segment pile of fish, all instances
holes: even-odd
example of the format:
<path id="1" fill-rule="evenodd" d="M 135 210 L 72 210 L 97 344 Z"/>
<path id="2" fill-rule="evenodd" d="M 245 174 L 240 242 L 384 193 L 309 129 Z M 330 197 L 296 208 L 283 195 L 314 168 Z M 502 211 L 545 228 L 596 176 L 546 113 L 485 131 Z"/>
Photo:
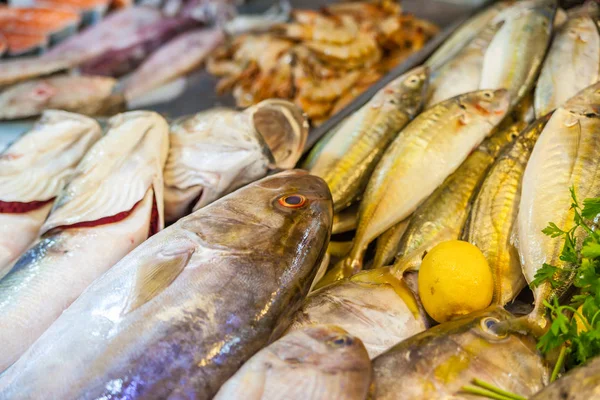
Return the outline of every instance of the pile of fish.
<path id="1" fill-rule="evenodd" d="M 305 146 L 309 118 L 291 101 L 270 98 L 242 111 L 216 108 L 174 121 L 170 127 L 160 115 L 145 110 L 115 115 L 104 130 L 91 118 L 62 111 L 47 111 L 33 129 L 0 154 L 0 344 L 0 398 L 15 399 L 300 399 L 405 399 L 476 398 L 466 389 L 476 379 L 501 390 L 536 399 L 598 398 L 598 358 L 549 384 L 554 360 L 542 356 L 535 346 L 541 332 L 548 328 L 544 304 L 569 289 L 568 281 L 558 288 L 547 283 L 533 289 L 534 307 L 514 314 L 506 310 L 545 262 L 566 269 L 558 242 L 540 232 L 551 220 L 567 231 L 573 222 L 569 187 L 581 198 L 600 197 L 600 141 L 595 137 L 600 129 L 600 40 L 598 7 L 589 4 L 564 12 L 551 0 L 495 3 L 464 23 L 426 63 L 392 80 L 366 104 L 324 136 L 303 161 L 305 171 L 294 168 Z M 494 295 L 490 307 L 435 326 L 423 308 L 415 287 L 422 257 L 436 244 L 451 239 L 465 239 L 480 248 L 493 271 Z"/>

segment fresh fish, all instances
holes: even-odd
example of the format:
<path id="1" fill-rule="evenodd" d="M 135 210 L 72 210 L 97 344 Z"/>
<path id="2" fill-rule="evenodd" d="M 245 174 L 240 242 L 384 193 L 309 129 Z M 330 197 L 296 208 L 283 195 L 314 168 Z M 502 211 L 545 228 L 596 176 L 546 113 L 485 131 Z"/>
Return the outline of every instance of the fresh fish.
<path id="1" fill-rule="evenodd" d="M 516 3 L 517 12 L 508 8 L 504 13 L 514 13 L 505 19 L 502 26 L 498 31 L 487 48 L 484 58 L 480 85 L 480 89 L 496 89 L 503 88 L 509 91 L 511 99 L 511 106 L 515 106 L 530 90 L 535 81 L 551 39 L 552 29 L 552 23 L 557 7 L 556 0 L 535 0 L 530 2 Z"/>
<path id="2" fill-rule="evenodd" d="M 298 107 L 287 101 L 273 99 L 264 101 L 242 112 L 221 108 L 212 109 L 176 121 L 171 128 L 171 146 L 165 172 L 165 209 L 167 221 L 172 222 L 191 212 L 199 209 L 219 198 L 248 183 L 264 177 L 271 168 L 277 167 L 286 169 L 294 166 L 301 154 L 308 134 L 307 119 Z"/>
<path id="3" fill-rule="evenodd" d="M 34 80 L 17 84 L 0 93 L 0 119 L 15 119 L 39 115 L 44 111 L 50 109 L 57 109 L 89 115 L 97 115 L 105 113 L 114 108 L 118 108 L 121 101 L 119 95 L 113 95 L 113 90 L 117 82 L 114 78 L 95 76 L 79 76 L 63 75 Z"/>
<path id="4" fill-rule="evenodd" d="M 598 81 L 600 76 L 600 36 L 597 25 L 591 17 L 581 17 L 568 20 L 561 30 L 556 34 L 551 47 L 542 67 L 535 91 L 535 116 L 540 117 L 559 107 L 566 101 L 581 90 Z"/>
<path id="5" fill-rule="evenodd" d="M 254 400 L 329 400 L 333 399 L 364 400 L 367 396 L 371 379 L 371 363 L 362 341 L 338 327 L 331 324 L 306 328 L 287 335 L 260 351 L 244 364 L 240 370 L 222 386 L 214 399 L 219 400 L 237 399 Z"/>
<path id="6" fill-rule="evenodd" d="M 562 246 L 560 240 L 546 236 L 542 231 L 551 221 L 564 230 L 569 230 L 573 225 L 573 211 L 570 207 L 572 202 L 569 190 L 572 186 L 579 199 L 600 196 L 600 165 L 597 161 L 600 157 L 600 143 L 597 134 L 600 129 L 600 83 L 596 83 L 580 92 L 555 111 L 543 130 L 534 148 L 524 173 L 517 226 L 518 230 L 518 246 L 523 272 L 528 283 L 532 282 L 537 271 L 546 263 L 563 269 L 567 264 L 559 259 Z M 554 289 L 547 281 L 534 289 L 535 309 L 527 318 L 530 326 L 544 328 L 547 324 L 543 302 L 563 292 L 569 286 L 568 282 Z"/>
<path id="7" fill-rule="evenodd" d="M 0 30 L 25 34 L 49 35 L 51 43 L 59 40 L 70 33 L 74 33 L 80 21 L 80 17 L 78 13 L 55 9 L 27 7 L 29 8 L 9 7 L 0 8 Z"/>
<path id="8" fill-rule="evenodd" d="M 413 214 L 406 232 L 399 243 L 397 256 L 393 269 L 397 277 L 401 277 L 405 272 L 410 270 L 414 271 L 419 270 L 421 261 L 425 254 L 438 244 L 444 241 L 459 239 L 468 216 L 471 203 L 490 167 L 500 152 L 516 139 L 521 129 L 525 127 L 525 123 L 516 123 L 504 129 L 500 129 L 475 149 L 454 173 L 447 178 L 444 182 Z"/>
<path id="9" fill-rule="evenodd" d="M 587 363 L 572 370 L 530 398 L 532 400 L 588 400 L 600 398 L 600 385 L 597 384 L 600 379 L 600 357 L 596 357 Z"/>
<path id="10" fill-rule="evenodd" d="M 359 222 L 352 252 L 342 263 L 343 275 L 347 276 L 361 269 L 363 256 L 369 243 L 395 224 L 407 218 L 456 169 L 506 115 L 509 103 L 509 97 L 506 90 L 484 90 L 461 95 L 438 104 L 424 111 L 401 132 L 388 148 L 372 174 L 359 209 Z"/>
<path id="11" fill-rule="evenodd" d="M 40 230 L 41 237 L 16 261 L 11 270 L 0 282 L 0 340 L 3 350 L 0 354 L 0 371 L 3 371 L 20 357 L 81 293 L 98 277 L 153 233 L 162 227 L 162 171 L 168 151 L 168 124 L 158 114 L 140 111 L 117 115 L 111 119 L 108 133 L 92 147 L 77 166 L 73 178 L 59 194 L 47 219 Z"/>
<path id="12" fill-rule="evenodd" d="M 359 273 L 351 277 L 320 288 L 310 294 L 294 317 L 289 331 L 293 331 L 314 325 L 331 324 L 339 326 L 363 342 L 371 358 L 375 357 L 406 338 L 423 331 L 427 328 L 427 322 L 415 298 L 405 282 L 396 278 L 389 272 L 389 268 L 380 268 Z"/>
<path id="13" fill-rule="evenodd" d="M 372 399 L 401 399 L 406 400 L 476 398 L 461 391 L 462 386 L 469 385 L 474 378 L 483 380 L 501 389 L 525 396 L 529 396 L 540 390 L 549 382 L 550 370 L 536 348 L 536 340 L 532 337 L 519 334 L 497 335 L 493 332 L 493 327 L 499 322 L 512 318 L 512 315 L 500 307 L 492 307 L 481 312 L 474 313 L 460 319 L 444 323 L 407 339 L 373 360 L 374 377 Z"/>
<path id="14" fill-rule="evenodd" d="M 357 223 L 357 218 L 358 206 L 353 206 L 346 209 L 341 212 L 334 214 L 333 223 L 332 234 L 336 234 L 348 232 L 356 229 Z"/>
<path id="15" fill-rule="evenodd" d="M 126 81 L 124 89 L 125 97 L 128 101 L 144 94 L 190 72 L 200 65 L 211 51 L 223 41 L 224 37 L 220 29 L 197 29 L 181 35 L 164 45 L 152 54 L 148 58 Z"/>
<path id="16" fill-rule="evenodd" d="M 107 51 L 114 46 L 121 47 L 130 46 L 138 31 L 146 29 L 163 18 L 162 13 L 158 10 L 147 7 L 138 6 L 125 9 L 112 13 L 100 23 L 62 42 L 43 55 L 38 57 L 22 58 L 0 62 L 0 85 L 6 85 L 71 68 L 78 65 Z"/>
<path id="17" fill-rule="evenodd" d="M 472 17 L 455 30 L 449 38 L 429 57 L 425 63 L 432 71 L 435 71 L 454 57 L 486 27 L 496 18 L 501 11 L 509 6 L 510 2 L 498 2 L 486 8 Z"/>
<path id="18" fill-rule="evenodd" d="M 463 240 L 467 241 L 477 246 L 484 254 L 492 271 L 494 282 L 494 295 L 493 302 L 500 305 L 504 305 L 512 301 L 525 285 L 525 280 L 522 272 L 517 250 L 511 243 L 511 236 L 515 226 L 521 193 L 521 185 L 524 171 L 534 146 L 549 117 L 543 117 L 532 124 L 520 134 L 517 139 L 496 161 L 489 171 L 473 204 L 468 221 L 464 230 Z"/>
<path id="19" fill-rule="evenodd" d="M 393 262 L 398 252 L 398 247 L 409 225 L 410 220 L 410 216 L 401 221 L 387 230 L 377 238 L 376 247 L 372 268 L 378 268 L 386 266 Z"/>
<path id="20" fill-rule="evenodd" d="M 48 47 L 49 41 L 47 36 L 38 34 L 13 32 L 5 30 L 1 30 L 2 34 L 5 39 L 8 46 L 7 55 L 12 56 L 23 56 L 39 54 L 43 52 Z"/>
<path id="21" fill-rule="evenodd" d="M 494 36 L 501 26 L 501 23 L 489 23 L 489 25 L 483 29 L 455 56 L 432 73 L 430 85 L 429 95 L 425 108 L 458 95 L 474 91 L 478 89 L 480 84 L 483 62 L 485 52 Z"/>
<path id="22" fill-rule="evenodd" d="M 9 398 L 97 399 L 102 398 L 188 398 L 209 399 L 254 354 L 281 334 L 273 329 L 279 323 L 285 328 L 307 292 L 326 249 L 332 222 L 332 203 L 328 188 L 320 178 L 295 170 L 273 175 L 244 187 L 185 218 L 149 239 L 93 283 L 60 317 L 23 357 L 0 377 L 0 393 Z"/>
<path id="23" fill-rule="evenodd" d="M 328 184 L 332 192 L 335 212 L 339 211 L 351 204 L 363 190 L 373 169 L 389 144 L 404 126 L 420 111 L 427 88 L 428 70 L 423 67 L 418 67 L 397 78 L 382 89 L 365 105 L 345 121 L 335 134 L 322 149 L 310 171 L 312 174 L 322 177 Z"/>
<path id="24" fill-rule="evenodd" d="M 0 155 L 0 279 L 7 273 L 11 263 L 36 239 L 39 230 L 50 211 L 54 199 L 73 174 L 76 166 L 92 144 L 101 137 L 101 127 L 92 119 L 80 115 L 59 111 L 46 111 L 34 127 L 6 149 Z"/>

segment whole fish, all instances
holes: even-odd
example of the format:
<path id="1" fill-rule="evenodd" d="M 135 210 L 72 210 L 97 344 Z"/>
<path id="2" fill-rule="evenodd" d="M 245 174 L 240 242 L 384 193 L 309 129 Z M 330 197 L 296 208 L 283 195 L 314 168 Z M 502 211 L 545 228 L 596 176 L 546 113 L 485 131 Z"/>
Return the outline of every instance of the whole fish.
<path id="1" fill-rule="evenodd" d="M 598 81 L 600 76 L 600 35 L 598 27 L 592 18 L 583 16 L 578 18 L 569 19 L 560 31 L 556 34 L 551 47 L 542 67 L 535 91 L 535 116 L 540 117 L 559 107 L 570 98 L 586 87 Z"/>
<path id="2" fill-rule="evenodd" d="M 271 98 L 241 112 L 230 109 L 218 108 L 202 112 L 189 117 L 185 117 L 173 123 L 171 128 L 169 157 L 165 169 L 165 205 L 166 221 L 172 222 L 191 212 L 203 207 L 217 199 L 248 183 L 264 177 L 271 168 L 292 168 L 300 156 L 308 134 L 308 126 L 306 117 L 299 108 L 290 102 Z"/>
<path id="3" fill-rule="evenodd" d="M 211 51 L 223 41 L 224 37 L 222 32 L 218 29 L 197 29 L 180 35 L 151 54 L 132 74 L 125 82 L 124 92 L 125 98 L 129 101 L 178 78 L 188 73 L 200 65 Z"/>
<path id="4" fill-rule="evenodd" d="M 359 222 L 352 250 L 348 258 L 342 261 L 344 277 L 361 269 L 363 256 L 369 243 L 395 224 L 407 218 L 451 174 L 484 139 L 505 116 L 509 103 L 509 97 L 506 90 L 487 91 L 487 90 L 461 95 L 438 104 L 426 110 L 407 126 L 388 148 L 372 174 L 359 208 Z"/>
<path id="5" fill-rule="evenodd" d="M 0 372 L 17 360 L 83 291 L 98 277 L 153 233 L 162 227 L 162 169 L 166 160 L 168 145 L 168 126 L 165 120 L 156 113 L 140 111 L 117 115 L 111 119 L 108 133 L 89 150 L 75 170 L 73 179 L 60 192 L 47 219 L 40 230 L 41 237 L 14 263 L 9 273 L 0 280 L 0 341 L 3 345 L 0 355 Z"/>
<path id="6" fill-rule="evenodd" d="M 600 196 L 600 165 L 597 161 L 600 157 L 600 142 L 597 137 L 600 126 L 600 83 L 596 83 L 580 92 L 555 111 L 543 130 L 534 148 L 524 173 L 517 225 L 518 231 L 518 246 L 523 272 L 528 283 L 532 282 L 537 271 L 546 263 L 563 269 L 569 264 L 560 260 L 562 244 L 559 239 L 546 236 L 542 231 L 551 221 L 566 232 L 572 228 L 574 211 L 570 206 L 572 201 L 569 189 L 572 188 L 579 199 Z M 570 285 L 569 280 L 554 288 L 547 281 L 533 289 L 535 301 L 535 309 L 527 318 L 530 326 L 542 328 L 547 327 L 547 321 L 544 317 L 546 309 L 543 302 L 563 293 Z"/>
<path id="7" fill-rule="evenodd" d="M 23 135 L 0 154 L 0 279 L 8 272 L 11 263 L 22 254 L 36 238 L 39 230 L 51 209 L 54 199 L 72 175 L 77 164 L 89 148 L 101 135 L 100 126 L 92 119 L 80 115 L 59 111 L 46 111 L 32 129 Z"/>
<path id="8" fill-rule="evenodd" d="M 12 86 L 0 93 L 0 119 L 12 119 L 36 116 L 49 109 L 57 109 L 89 115 L 96 115 L 109 112 L 113 108 L 117 108 L 122 102 L 118 95 L 113 95 L 113 90 L 117 82 L 115 79 L 107 77 L 91 76 L 76 76 L 62 75 L 20 83 Z"/>
<path id="9" fill-rule="evenodd" d="M 335 325 L 321 325 L 293 332 L 287 335 L 260 351 L 247 361 L 237 373 L 224 384 L 214 398 L 216 400 L 241 399 L 250 400 L 329 400 L 333 399 L 364 400 L 368 393 L 371 380 L 371 363 L 364 346 L 360 340 Z"/>
<path id="10" fill-rule="evenodd" d="M 425 107 L 427 107 L 458 95 L 474 91 L 478 89 L 480 84 L 483 62 L 485 52 L 494 36 L 500 27 L 501 23 L 491 23 L 483 29 L 459 52 L 455 56 L 432 73 L 429 94 Z"/>
<path id="11" fill-rule="evenodd" d="M 406 400 L 476 398 L 460 390 L 463 386 L 468 385 L 476 378 L 487 382 L 500 389 L 526 396 L 532 395 L 548 384 L 550 372 L 542 357 L 536 348 L 536 342 L 533 337 L 514 333 L 499 336 L 494 333 L 493 328 L 498 322 L 512 318 L 512 315 L 500 307 L 491 307 L 486 310 L 474 313 L 459 319 L 441 324 L 401 342 L 373 361 L 373 388 L 372 399 L 401 399 Z"/>
<path id="12" fill-rule="evenodd" d="M 504 129 L 500 129 L 475 149 L 454 173 L 447 178 L 444 182 L 414 213 L 406 232 L 399 243 L 397 257 L 393 267 L 395 275 L 400 277 L 408 270 L 419 270 L 421 261 L 425 254 L 438 244 L 444 241 L 459 239 L 468 216 L 471 203 L 490 167 L 500 152 L 508 145 L 514 141 L 525 124 L 518 122 Z"/>
<path id="13" fill-rule="evenodd" d="M 524 171 L 534 146 L 549 117 L 543 117 L 533 123 L 519 135 L 516 141 L 496 160 L 486 177 L 473 203 L 469 218 L 464 230 L 463 239 L 477 246 L 485 256 L 492 271 L 494 282 L 494 293 L 493 302 L 500 305 L 504 305 L 512 301 L 525 285 L 525 280 L 522 272 L 517 250 L 511 243 L 511 236 L 515 227 L 521 193 L 521 185 Z"/>
<path id="14" fill-rule="evenodd" d="M 332 203 L 328 188 L 321 179 L 296 170 L 270 176 L 242 188 L 183 219 L 146 241 L 93 283 L 60 317 L 23 357 L 0 377 L 0 393 L 9 398 L 95 399 L 105 397 L 135 399 L 195 398 L 208 400 L 251 356 L 281 334 L 273 329 L 280 322 L 282 330 L 307 293 L 327 246 L 332 218 Z"/>
<path id="15" fill-rule="evenodd" d="M 328 184 L 332 192 L 335 212 L 339 211 L 348 206 L 362 193 L 372 171 L 389 144 L 399 132 L 421 109 L 427 88 L 428 70 L 423 67 L 417 67 L 391 82 L 383 88 L 366 104 L 346 120 L 343 124 L 319 151 L 319 155 L 310 170 L 312 174 L 322 177 Z"/>
<path id="16" fill-rule="evenodd" d="M 530 2 L 520 2 L 513 6 L 516 10 L 507 9 L 503 12 L 511 16 L 505 18 L 502 26 L 498 31 L 487 48 L 484 58 L 480 85 L 480 89 L 496 89 L 503 88 L 509 91 L 511 98 L 511 106 L 515 106 L 530 90 L 537 76 L 543 60 L 551 38 L 554 17 L 557 7 L 556 0 L 535 0 Z"/>
<path id="17" fill-rule="evenodd" d="M 454 57 L 486 27 L 496 18 L 501 11 L 509 6 L 510 2 L 505 1 L 503 2 L 497 2 L 481 11 L 461 25 L 452 34 L 427 60 L 425 63 L 432 71 L 435 71 Z"/>
<path id="18" fill-rule="evenodd" d="M 596 357 L 587 363 L 581 366 L 575 368 L 530 398 L 532 400 L 588 400 L 600 398 L 600 385 L 597 384 L 600 379 L 600 357 Z"/>
<path id="19" fill-rule="evenodd" d="M 375 357 L 399 342 L 427 328 L 427 322 L 415 298 L 405 282 L 397 279 L 389 272 L 389 268 L 380 268 L 361 272 L 349 278 L 338 281 L 312 292 L 295 315 L 289 331 L 293 331 L 317 324 L 331 324 L 339 326 L 363 342 L 371 358 Z"/>

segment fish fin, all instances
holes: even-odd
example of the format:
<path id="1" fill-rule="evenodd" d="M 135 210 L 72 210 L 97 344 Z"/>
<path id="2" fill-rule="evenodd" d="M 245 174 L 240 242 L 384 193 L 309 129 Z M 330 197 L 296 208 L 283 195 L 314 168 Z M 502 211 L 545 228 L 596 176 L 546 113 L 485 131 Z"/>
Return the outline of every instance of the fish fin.
<path id="1" fill-rule="evenodd" d="M 195 249 L 189 248 L 177 249 L 171 253 L 161 252 L 156 257 L 146 260 L 138 270 L 134 287 L 128 299 L 122 315 L 128 314 L 151 300 L 165 289 L 177 278 L 187 265 Z"/>

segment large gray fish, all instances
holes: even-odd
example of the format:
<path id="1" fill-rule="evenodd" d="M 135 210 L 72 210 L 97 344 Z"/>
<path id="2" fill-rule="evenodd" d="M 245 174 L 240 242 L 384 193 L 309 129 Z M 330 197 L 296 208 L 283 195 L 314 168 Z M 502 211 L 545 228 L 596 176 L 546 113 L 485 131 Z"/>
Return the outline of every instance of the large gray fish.
<path id="1" fill-rule="evenodd" d="M 364 346 L 360 340 L 335 325 L 320 325 L 293 332 L 287 335 L 260 351 L 244 364 L 240 370 L 223 385 L 214 400 L 242 399 L 247 400 L 329 400 L 335 399 L 356 400 L 365 400 L 371 381 L 371 363 Z"/>
<path id="2" fill-rule="evenodd" d="M 415 298 L 406 283 L 390 273 L 389 268 L 380 268 L 358 273 L 351 277 L 323 287 L 311 293 L 295 315 L 290 331 L 318 324 L 331 324 L 339 326 L 360 339 L 364 344 L 371 358 L 375 357 L 399 342 L 426 329 L 427 322 Z"/>
<path id="3" fill-rule="evenodd" d="M 572 370 L 530 398 L 532 400 L 591 400 L 600 398 L 600 357 L 596 357 L 587 363 Z"/>
<path id="4" fill-rule="evenodd" d="M 80 115 L 59 111 L 47 111 L 31 130 L 27 132 L 0 154 L 0 279 L 7 273 L 11 263 L 22 254 L 36 238 L 39 230 L 50 211 L 54 199 L 73 174 L 76 166 L 90 146 L 101 137 L 101 128 L 94 120 Z"/>
<path id="5" fill-rule="evenodd" d="M 556 35 L 542 67 L 535 91 L 535 112 L 537 117 L 541 117 L 560 106 L 579 91 L 598 81 L 600 76 L 600 35 L 598 27 L 593 19 L 586 16 L 569 19 Z"/>
<path id="6" fill-rule="evenodd" d="M 542 357 L 536 348 L 536 340 L 532 337 L 514 333 L 498 336 L 493 331 L 494 325 L 513 316 L 500 307 L 492 307 L 486 310 L 472 314 L 457 320 L 444 323 L 407 339 L 373 360 L 374 377 L 372 399 L 399 399 L 406 400 L 437 399 L 463 399 L 480 398 L 461 391 L 462 387 L 470 384 L 474 377 L 483 380 L 501 389 L 527 396 L 531 395 L 542 389 L 549 379 L 549 370 Z"/>
<path id="7" fill-rule="evenodd" d="M 511 8 L 503 11 L 503 24 L 492 40 L 487 49 L 484 59 L 480 89 L 496 89 L 503 88 L 509 91 L 511 98 L 511 106 L 517 105 L 530 90 L 537 76 L 550 41 L 553 27 L 553 21 L 557 6 L 556 0 L 533 0 L 517 3 Z"/>
<path id="8" fill-rule="evenodd" d="M 91 148 L 76 168 L 73 179 L 60 192 L 47 219 L 40 230 L 41 237 L 14 263 L 9 273 L 0 280 L 0 341 L 2 348 L 0 355 L 0 372 L 11 365 L 61 314 L 93 281 L 154 232 L 162 227 L 162 169 L 166 160 L 168 145 L 168 124 L 157 113 L 138 111 L 115 116 L 111 119 L 108 133 Z"/>
<path id="9" fill-rule="evenodd" d="M 319 178 L 296 170 L 273 175 L 246 186 L 183 219 L 146 241 L 93 283 L 61 316 L 24 356 L 0 377 L 0 393 L 7 398 L 18 399 L 39 398 L 72 399 L 124 398 L 130 399 L 211 398 L 242 364 L 281 333 L 273 330 L 279 323 L 282 330 L 307 293 L 327 246 L 332 222 L 332 201 L 327 185 Z"/>
<path id="10" fill-rule="evenodd" d="M 219 198 L 248 183 L 264 177 L 271 168 L 291 168 L 295 165 L 303 150 L 308 134 L 308 125 L 306 117 L 299 108 L 290 102 L 283 100 L 271 99 L 262 102 L 241 112 L 223 108 L 218 108 L 202 112 L 176 121 L 171 128 L 169 157 L 165 169 L 165 212 L 167 221 L 171 222 L 214 201 Z"/>

